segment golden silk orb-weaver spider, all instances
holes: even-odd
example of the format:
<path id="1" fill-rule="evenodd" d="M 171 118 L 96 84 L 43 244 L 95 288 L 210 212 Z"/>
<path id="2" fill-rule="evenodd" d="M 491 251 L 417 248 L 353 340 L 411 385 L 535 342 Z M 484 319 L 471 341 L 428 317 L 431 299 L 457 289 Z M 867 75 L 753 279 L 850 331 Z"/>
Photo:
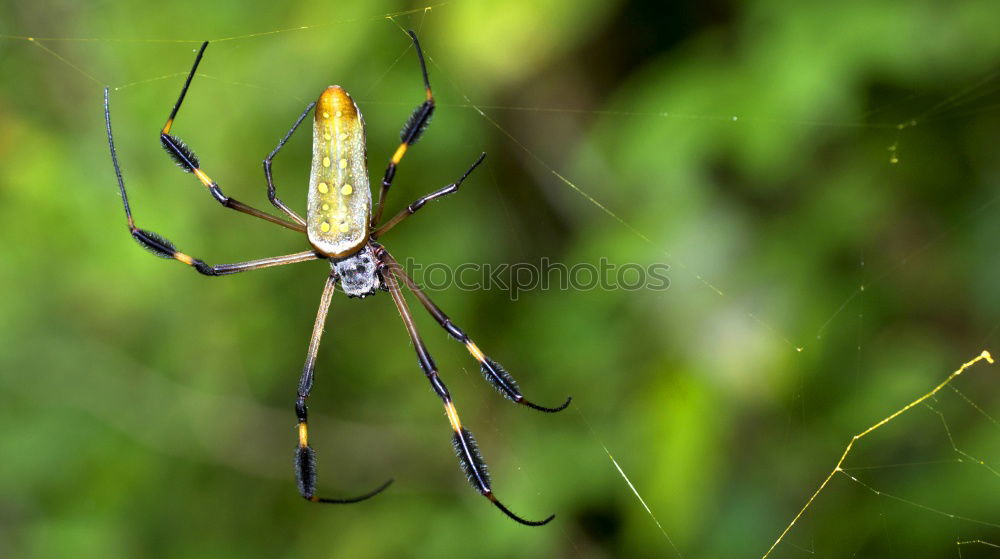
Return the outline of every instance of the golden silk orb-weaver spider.
<path id="1" fill-rule="evenodd" d="M 307 501 L 325 503 L 352 503 L 365 500 L 383 491 L 392 480 L 361 496 L 343 499 L 320 498 L 315 495 L 317 476 L 315 453 L 308 440 L 306 403 L 313 385 L 317 353 L 335 287 L 338 283 L 348 296 L 363 298 L 381 291 L 389 291 L 416 352 L 420 367 L 443 404 L 453 432 L 452 442 L 462 469 L 473 487 L 510 518 L 522 524 L 536 526 L 548 523 L 555 515 L 533 522 L 514 514 L 494 496 L 486 464 L 471 433 L 461 423 L 457 410 L 432 358 L 418 332 L 400 285 L 404 284 L 445 331 L 462 344 L 479 363 L 485 379 L 502 394 L 516 403 L 544 412 L 559 412 L 569 405 L 571 398 L 556 408 L 541 407 L 524 398 L 514 378 L 495 361 L 484 354 L 471 338 L 441 311 L 377 240 L 428 202 L 454 193 L 486 156 L 483 152 L 458 180 L 420 198 L 380 225 L 385 199 L 399 164 L 409 148 L 420 138 L 430 120 L 435 104 L 422 51 L 414 31 L 408 31 L 420 63 L 426 98 L 414 111 L 401 131 L 401 142 L 392 156 L 382 180 L 378 203 L 373 213 L 368 177 L 364 118 L 346 89 L 335 85 L 326 88 L 315 103 L 310 103 L 263 162 L 269 201 L 291 221 L 258 210 L 224 194 L 217 183 L 204 172 L 195 153 L 170 131 L 208 44 L 203 42 L 179 95 L 159 135 L 162 146 L 183 171 L 194 174 L 221 205 L 304 234 L 311 248 L 297 253 L 232 264 L 210 265 L 176 249 L 170 241 L 155 233 L 135 226 L 113 140 L 107 88 L 104 92 L 104 111 L 110 152 L 131 236 L 142 246 L 160 257 L 177 260 L 208 276 L 219 276 L 325 258 L 331 266 L 322 294 L 294 404 L 298 423 L 298 441 L 294 461 L 298 490 Z M 305 219 L 278 199 L 271 172 L 273 159 L 314 108 L 313 152 Z"/>

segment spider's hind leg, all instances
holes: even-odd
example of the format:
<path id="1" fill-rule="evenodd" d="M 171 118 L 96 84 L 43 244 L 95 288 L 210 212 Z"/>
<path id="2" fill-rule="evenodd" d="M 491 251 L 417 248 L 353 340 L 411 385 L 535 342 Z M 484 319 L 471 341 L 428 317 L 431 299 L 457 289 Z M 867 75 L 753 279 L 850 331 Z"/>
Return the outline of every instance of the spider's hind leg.
<path id="1" fill-rule="evenodd" d="M 152 231 L 142 229 L 137 226 L 133 217 L 121 169 L 118 160 L 112 132 L 109 99 L 109 89 L 104 88 L 104 110 L 107 136 L 109 148 L 129 231 L 134 240 L 146 249 L 158 256 L 179 261 L 195 269 L 200 273 L 210 276 L 218 276 L 317 259 L 317 254 L 312 250 L 286 255 L 230 264 L 210 265 L 199 259 L 177 250 L 173 243 L 164 237 Z"/>
<path id="2" fill-rule="evenodd" d="M 374 228 L 380 220 L 383 212 L 387 194 L 393 182 L 398 164 L 400 163 L 408 148 L 419 140 L 429 123 L 435 108 L 435 103 L 422 50 L 415 33 L 411 30 L 407 30 L 417 53 L 424 83 L 425 95 L 425 100 L 415 108 L 400 133 L 401 142 L 391 158 L 383 177 L 377 203 L 372 215 L 371 226 Z"/>
<path id="3" fill-rule="evenodd" d="M 435 191 L 416 200 L 374 231 L 371 236 L 372 239 L 377 239 L 390 230 L 402 221 L 415 213 L 420 209 L 428 202 L 457 192 L 459 188 L 468 176 L 479 166 L 486 157 L 486 153 L 484 151 L 456 182 L 451 183 Z"/>
<path id="4" fill-rule="evenodd" d="M 191 148 L 175 135 L 171 135 L 171 130 L 178 112 L 184 100 L 193 78 L 208 45 L 207 40 L 201 46 L 180 93 L 159 135 L 162 146 L 178 166 L 186 172 L 194 174 L 198 179 L 209 191 L 215 200 L 223 206 L 299 232 L 306 232 L 304 223 L 287 221 L 252 207 L 224 194 L 217 182 L 212 179 L 201 169 L 199 160 Z"/>
<path id="5" fill-rule="evenodd" d="M 294 133 L 315 105 L 315 102 L 311 102 L 301 114 L 291 128 L 272 151 L 263 161 L 263 166 L 268 188 L 268 199 L 274 206 L 303 226 L 307 226 L 305 220 L 278 198 L 272 175 L 272 161 Z"/>

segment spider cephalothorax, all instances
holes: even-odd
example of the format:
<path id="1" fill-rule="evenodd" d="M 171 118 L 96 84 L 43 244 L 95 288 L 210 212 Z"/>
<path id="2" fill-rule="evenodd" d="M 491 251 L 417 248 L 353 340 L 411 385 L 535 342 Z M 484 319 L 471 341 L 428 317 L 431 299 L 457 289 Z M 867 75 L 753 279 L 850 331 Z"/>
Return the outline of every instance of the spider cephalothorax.
<path id="1" fill-rule="evenodd" d="M 361 250 L 347 257 L 340 259 L 330 259 L 331 269 L 338 279 L 342 289 L 350 297 L 363 298 L 373 294 L 379 289 L 388 290 L 382 277 L 382 270 L 376 258 L 372 245 L 365 245 Z"/>

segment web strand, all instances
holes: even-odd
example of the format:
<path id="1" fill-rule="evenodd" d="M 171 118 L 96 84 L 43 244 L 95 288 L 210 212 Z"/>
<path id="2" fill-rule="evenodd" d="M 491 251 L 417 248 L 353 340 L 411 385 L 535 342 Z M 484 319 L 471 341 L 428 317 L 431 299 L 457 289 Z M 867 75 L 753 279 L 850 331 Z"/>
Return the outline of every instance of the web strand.
<path id="1" fill-rule="evenodd" d="M 323 23 L 290 27 L 257 32 L 211 38 L 178 39 L 174 38 L 117 38 L 95 37 L 37 37 L 26 35 L 0 34 L 0 39 L 57 42 L 139 43 L 199 44 L 207 40 L 215 43 L 220 42 L 253 39 L 287 33 L 306 31 L 347 24 L 370 22 L 427 12 L 432 9 L 450 4 L 450 0 L 426 6 L 372 16 L 357 18 L 330 20 Z"/>
<path id="2" fill-rule="evenodd" d="M 614 467 L 636 497 L 647 514 L 651 518 L 670 546 L 679 558 L 683 559 L 681 552 L 658 519 L 656 517 L 649 506 L 621 467 L 608 448 L 597 436 L 596 432 L 587 420 L 583 413 L 579 402 L 577 402 L 575 409 L 594 438 L 601 446 L 604 452 L 612 463 Z"/>
<path id="3" fill-rule="evenodd" d="M 992 365 L 994 361 L 989 351 L 984 350 L 979 356 L 965 363 L 930 391 L 909 403 L 885 418 L 852 437 L 832 471 L 826 477 L 815 491 L 762 557 L 766 559 L 782 541 L 829 483 L 834 476 L 840 473 L 863 485 L 857 478 L 845 473 L 842 467 L 844 462 L 853 448 L 855 443 L 869 434 L 894 420 L 902 414 L 932 397 L 970 367 L 980 361 L 985 360 Z M 878 492 L 871 487 L 865 486 L 877 493 L 947 516 L 999 528 L 1000 525 L 953 515 L 919 504 Z"/>

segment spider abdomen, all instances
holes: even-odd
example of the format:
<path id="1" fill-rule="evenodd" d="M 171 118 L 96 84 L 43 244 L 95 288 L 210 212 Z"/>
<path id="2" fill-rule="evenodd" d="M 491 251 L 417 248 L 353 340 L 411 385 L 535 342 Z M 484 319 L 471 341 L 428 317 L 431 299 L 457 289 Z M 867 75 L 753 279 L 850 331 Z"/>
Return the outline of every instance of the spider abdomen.
<path id="1" fill-rule="evenodd" d="M 365 141 L 365 127 L 363 117 L 349 94 L 339 86 L 329 86 L 321 95 L 316 105 L 313 132 L 313 155 L 307 209 L 307 229 L 310 242 L 320 252 L 330 257 L 338 258 L 347 256 L 357 251 L 368 240 L 371 203 Z"/>

